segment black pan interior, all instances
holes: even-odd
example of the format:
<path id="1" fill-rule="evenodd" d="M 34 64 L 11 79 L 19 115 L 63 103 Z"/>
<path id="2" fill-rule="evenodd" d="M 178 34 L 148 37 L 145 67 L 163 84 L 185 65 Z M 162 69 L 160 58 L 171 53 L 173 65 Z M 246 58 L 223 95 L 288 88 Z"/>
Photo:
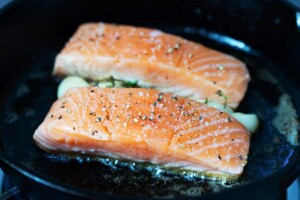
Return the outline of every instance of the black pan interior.
<path id="1" fill-rule="evenodd" d="M 290 161 L 294 161 L 298 155 L 298 149 L 287 142 L 285 138 L 272 124 L 281 95 L 286 94 L 290 95 L 296 109 L 300 107 L 293 99 L 299 95 L 292 79 L 288 77 L 272 58 L 274 52 L 267 56 L 253 40 L 249 39 L 253 45 L 239 41 L 227 36 L 226 31 L 219 31 L 208 26 L 183 25 L 174 23 L 157 23 L 153 20 L 140 21 L 121 20 L 112 16 L 108 21 L 112 21 L 158 28 L 170 33 L 179 35 L 233 55 L 244 61 L 247 65 L 250 71 L 252 79 L 245 98 L 238 110 L 247 113 L 254 113 L 258 115 L 260 122 L 260 127 L 251 140 L 251 149 L 245 172 L 238 183 L 230 184 L 204 180 L 198 177 L 192 177 L 188 174 L 178 175 L 168 172 L 161 172 L 151 165 L 144 166 L 139 164 L 117 162 L 113 160 L 102 158 L 92 159 L 88 156 L 80 157 L 69 157 L 46 154 L 36 147 L 32 139 L 32 135 L 45 116 L 51 105 L 56 99 L 56 90 L 60 80 L 51 76 L 52 69 L 55 56 L 80 23 L 85 20 L 90 21 L 98 21 L 103 19 L 94 13 L 88 16 L 73 18 L 64 16 L 63 22 L 57 22 L 55 17 L 56 24 L 50 24 L 54 36 L 49 36 L 49 41 L 44 44 L 44 38 L 39 38 L 44 46 L 40 46 L 36 41 L 34 48 L 28 49 L 30 56 L 20 79 L 13 84 L 3 107 L 2 114 L 0 144 L 2 159 L 14 164 L 19 168 L 31 173 L 36 177 L 46 180 L 69 189 L 73 189 L 93 195 L 105 194 L 122 195 L 129 197 L 176 197 L 198 196 L 232 189 L 232 185 L 236 187 L 249 184 L 274 174 L 285 167 Z M 211 4 L 206 2 L 201 8 L 192 9 L 195 13 L 201 15 L 205 7 Z M 214 15 L 206 14 L 206 20 L 211 21 Z M 41 19 L 36 19 L 36 23 L 41 23 Z M 108 18 L 108 14 L 103 16 L 104 20 Z M 67 20 L 70 20 L 70 24 L 65 26 Z M 64 27 L 63 31 L 58 30 Z"/>

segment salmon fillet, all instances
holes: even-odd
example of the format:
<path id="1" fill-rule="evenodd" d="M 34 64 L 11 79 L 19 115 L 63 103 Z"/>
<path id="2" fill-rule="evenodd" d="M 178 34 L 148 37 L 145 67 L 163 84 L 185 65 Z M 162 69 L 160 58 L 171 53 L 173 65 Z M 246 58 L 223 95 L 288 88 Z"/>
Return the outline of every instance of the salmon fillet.
<path id="1" fill-rule="evenodd" d="M 53 74 L 59 76 L 76 75 L 93 80 L 101 80 L 111 77 L 122 80 L 129 81 L 138 81 L 139 86 L 154 88 L 165 92 L 169 92 L 174 94 L 196 100 L 203 99 L 211 100 L 220 99 L 220 94 L 216 91 L 222 91 L 229 99 L 225 102 L 232 108 L 236 108 L 244 97 L 250 77 L 247 69 L 244 63 L 233 57 L 206 47 L 200 44 L 172 35 L 164 33 L 158 30 L 128 26 L 114 25 L 102 23 L 89 23 L 81 25 L 76 32 L 56 58 Z M 221 101 L 224 105 L 225 100 Z"/>
<path id="2" fill-rule="evenodd" d="M 107 156 L 119 159 L 127 159 L 139 162 L 149 162 L 167 167 L 221 175 L 238 176 L 243 173 L 243 168 L 246 164 L 250 140 L 250 134 L 246 128 L 229 114 L 220 111 L 205 104 L 167 93 L 163 93 L 154 89 L 136 88 L 119 89 L 91 87 L 69 89 L 66 94 L 55 102 L 44 120 L 35 132 L 33 137 L 35 142 L 39 147 L 48 152 L 75 152 Z"/>

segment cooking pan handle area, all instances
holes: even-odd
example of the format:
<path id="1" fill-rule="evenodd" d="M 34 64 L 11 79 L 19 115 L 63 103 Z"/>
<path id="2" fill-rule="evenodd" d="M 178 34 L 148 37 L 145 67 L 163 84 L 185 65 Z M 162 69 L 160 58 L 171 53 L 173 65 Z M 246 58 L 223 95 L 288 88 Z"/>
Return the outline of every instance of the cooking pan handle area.
<path id="1" fill-rule="evenodd" d="M 298 157 L 295 162 L 291 165 L 290 166 L 283 177 L 281 185 L 282 190 L 286 190 L 300 175 L 300 157 Z"/>

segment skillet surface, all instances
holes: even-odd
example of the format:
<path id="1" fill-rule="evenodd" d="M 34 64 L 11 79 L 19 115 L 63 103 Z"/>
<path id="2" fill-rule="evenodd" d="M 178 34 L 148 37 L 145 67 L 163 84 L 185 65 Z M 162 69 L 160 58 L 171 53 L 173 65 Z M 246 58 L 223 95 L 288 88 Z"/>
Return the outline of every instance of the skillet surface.
<path id="1" fill-rule="evenodd" d="M 75 156 L 71 158 L 64 156 L 50 155 L 43 152 L 33 143 L 32 136 L 36 128 L 42 121 L 52 104 L 56 99 L 56 92 L 59 80 L 51 76 L 52 67 L 55 56 L 58 52 L 59 47 L 53 47 L 53 49 L 39 54 L 31 69 L 27 71 L 11 92 L 11 96 L 6 103 L 4 110 L 0 144 L 1 151 L 6 153 L 5 157 L 24 169 L 34 173 L 38 177 L 72 187 L 120 195 L 154 197 L 160 196 L 169 197 L 199 196 L 204 194 L 231 189 L 231 184 L 204 180 L 198 177 L 191 177 L 190 174 L 178 175 L 167 172 L 163 172 L 150 165 L 143 166 L 139 164 L 117 162 L 114 160 Z M 225 36 L 202 29 L 197 29 L 190 27 L 181 27 L 171 26 L 169 27 L 158 27 L 168 32 L 180 35 L 233 55 L 246 62 L 251 74 L 252 79 L 246 96 L 238 110 L 247 113 L 256 113 L 260 120 L 260 127 L 251 140 L 251 148 L 247 166 L 243 177 L 233 185 L 246 184 L 266 177 L 286 166 L 290 159 L 294 158 L 298 151 L 286 141 L 285 136 L 279 133 L 272 123 L 281 96 L 286 93 L 285 88 L 279 84 L 283 80 L 288 87 L 288 80 L 281 76 L 272 63 L 265 59 L 245 44 Z"/>

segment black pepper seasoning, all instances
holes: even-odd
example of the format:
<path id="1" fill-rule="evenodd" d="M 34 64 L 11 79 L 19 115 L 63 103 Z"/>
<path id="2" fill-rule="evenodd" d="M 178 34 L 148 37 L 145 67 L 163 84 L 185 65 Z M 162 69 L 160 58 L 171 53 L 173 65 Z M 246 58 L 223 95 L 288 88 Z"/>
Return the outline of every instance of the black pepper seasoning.
<path id="1" fill-rule="evenodd" d="M 228 116 L 228 122 L 232 122 L 232 120 L 230 116 Z"/>
<path id="2" fill-rule="evenodd" d="M 59 120 L 62 119 L 62 115 L 61 114 L 58 118 Z"/>
<path id="3" fill-rule="evenodd" d="M 171 99 L 175 101 L 177 101 L 179 99 L 175 96 L 174 95 Z"/>
<path id="4" fill-rule="evenodd" d="M 222 158 L 219 153 L 218 158 L 220 160 L 222 160 Z"/>
<path id="5" fill-rule="evenodd" d="M 147 115 L 143 115 L 145 116 L 142 116 L 142 120 L 146 120 L 148 118 Z"/>
<path id="6" fill-rule="evenodd" d="M 185 116 L 189 116 L 191 115 L 187 112 L 183 112 L 183 115 Z"/>
<path id="7" fill-rule="evenodd" d="M 95 121 L 96 122 L 101 122 L 101 117 L 97 117 Z"/>
<path id="8" fill-rule="evenodd" d="M 159 93 L 158 96 L 157 100 L 160 101 L 162 100 L 163 94 L 164 93 Z"/>
<path id="9" fill-rule="evenodd" d="M 224 95 L 222 91 L 221 90 L 217 90 L 215 94 L 217 94 L 219 96 L 223 96 Z"/>
<path id="10" fill-rule="evenodd" d="M 208 98 L 205 98 L 205 102 L 203 103 L 207 104 L 208 102 Z"/>

